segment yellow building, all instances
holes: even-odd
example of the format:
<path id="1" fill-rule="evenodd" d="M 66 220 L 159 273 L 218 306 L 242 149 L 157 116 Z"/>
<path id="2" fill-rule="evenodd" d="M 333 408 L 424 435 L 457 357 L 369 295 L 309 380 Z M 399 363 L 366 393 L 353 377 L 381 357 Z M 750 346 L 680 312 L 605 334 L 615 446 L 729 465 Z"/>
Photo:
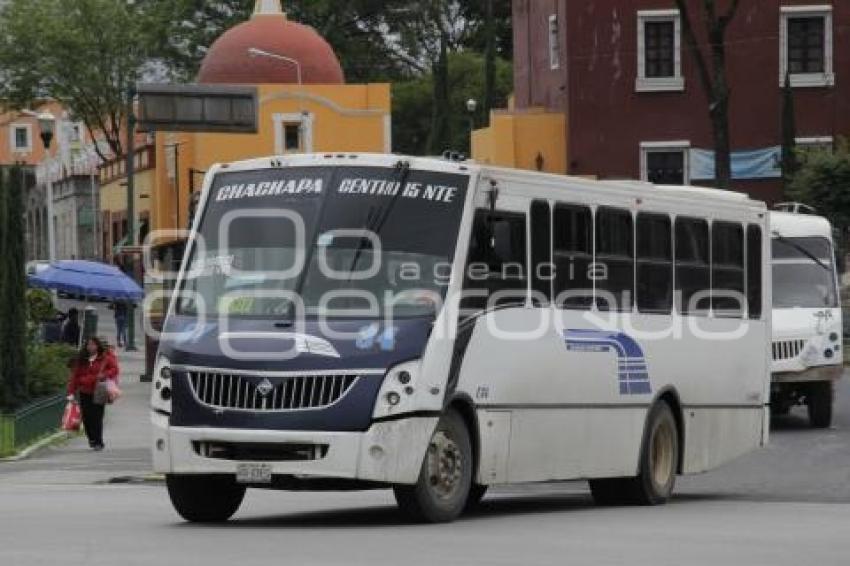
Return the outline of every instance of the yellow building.
<path id="1" fill-rule="evenodd" d="M 328 43 L 312 28 L 290 21 L 281 10 L 277 0 L 258 0 L 253 17 L 223 34 L 211 47 L 202 65 L 198 78 L 200 84 L 245 84 L 257 86 L 259 106 L 258 132 L 254 134 L 184 133 L 158 133 L 156 137 L 156 177 L 151 210 L 152 230 L 184 229 L 188 226 L 193 192 L 200 189 L 204 173 L 214 164 L 265 156 L 305 152 L 391 152 L 391 105 L 389 84 L 346 84 L 339 61 Z"/>
<path id="2" fill-rule="evenodd" d="M 100 240 L 99 248 L 102 253 L 102 259 L 107 262 L 117 261 L 116 257 L 128 240 L 127 189 L 126 160 L 122 157 L 101 164 L 99 168 L 100 192 Z M 135 160 L 135 212 L 137 219 L 137 241 L 142 242 L 150 226 L 150 209 L 151 197 L 155 188 L 156 170 L 155 147 L 153 143 L 145 143 L 136 149 Z"/>
<path id="3" fill-rule="evenodd" d="M 562 113 L 548 111 L 542 108 L 534 108 L 518 111 L 511 104 L 508 110 L 496 110 L 491 113 L 490 126 L 473 132 L 472 141 L 472 158 L 479 163 L 505 167 L 542 171 L 559 174 L 567 174 L 567 154 L 566 139 L 567 123 L 566 116 Z"/>

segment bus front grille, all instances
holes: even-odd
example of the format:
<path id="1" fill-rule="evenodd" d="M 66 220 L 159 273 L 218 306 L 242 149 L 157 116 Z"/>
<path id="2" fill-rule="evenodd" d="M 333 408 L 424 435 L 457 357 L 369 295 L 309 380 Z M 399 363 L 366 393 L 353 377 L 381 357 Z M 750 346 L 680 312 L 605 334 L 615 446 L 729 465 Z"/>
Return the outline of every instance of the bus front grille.
<path id="1" fill-rule="evenodd" d="M 798 357 L 802 352 L 806 342 L 805 340 L 786 340 L 784 341 L 774 341 L 772 344 L 772 354 L 773 360 L 783 360 L 792 359 Z"/>
<path id="2" fill-rule="evenodd" d="M 346 374 L 303 375 L 280 377 L 267 377 L 197 371 L 193 371 L 188 373 L 190 386 L 197 400 L 206 405 L 216 408 L 223 409 L 257 411 L 284 411 L 325 408 L 335 403 L 345 396 L 357 381 L 359 376 Z"/>

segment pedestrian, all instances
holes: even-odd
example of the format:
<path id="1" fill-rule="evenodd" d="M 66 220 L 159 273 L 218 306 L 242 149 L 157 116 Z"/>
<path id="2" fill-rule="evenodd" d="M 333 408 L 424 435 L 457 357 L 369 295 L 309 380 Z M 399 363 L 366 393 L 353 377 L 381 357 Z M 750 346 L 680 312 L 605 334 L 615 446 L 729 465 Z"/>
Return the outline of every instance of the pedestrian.
<path id="1" fill-rule="evenodd" d="M 75 308 L 69 308 L 66 319 L 62 325 L 61 340 L 64 343 L 72 345 L 76 347 L 79 343 L 81 330 L 79 323 L 79 311 Z"/>
<path id="2" fill-rule="evenodd" d="M 74 402 L 76 394 L 81 409 L 84 428 L 91 448 L 97 451 L 103 450 L 104 446 L 103 437 L 103 422 L 106 405 L 96 402 L 95 391 L 99 381 L 106 380 L 112 380 L 117 386 L 119 371 L 118 362 L 113 352 L 105 346 L 99 338 L 92 337 L 87 339 L 73 367 L 68 387 L 68 399 Z"/>
<path id="3" fill-rule="evenodd" d="M 129 308 L 127 302 L 123 301 L 117 301 L 113 303 L 114 318 L 116 326 L 116 330 L 117 334 L 116 339 L 118 347 L 125 347 L 127 343 L 128 312 Z"/>

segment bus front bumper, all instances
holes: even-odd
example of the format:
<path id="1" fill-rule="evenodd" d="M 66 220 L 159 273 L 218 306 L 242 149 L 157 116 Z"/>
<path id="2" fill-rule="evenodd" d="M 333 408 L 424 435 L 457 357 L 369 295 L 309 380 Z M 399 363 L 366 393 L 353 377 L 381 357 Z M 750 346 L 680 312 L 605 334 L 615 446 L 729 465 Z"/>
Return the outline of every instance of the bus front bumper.
<path id="1" fill-rule="evenodd" d="M 396 484 L 412 484 L 417 481 L 427 445 L 437 424 L 438 417 L 414 417 L 374 423 L 364 432 L 325 432 L 232 429 L 205 427 L 173 427 L 169 425 L 168 416 L 154 412 L 152 416 L 153 432 L 153 463 L 155 472 L 170 474 L 236 474 L 239 464 L 260 462 L 269 465 L 273 476 L 295 476 L 358 480 Z M 283 455 L 280 460 L 268 454 L 278 449 L 284 454 L 290 447 L 297 447 L 300 452 Z M 263 458 L 251 459 L 251 450 L 263 450 Z M 238 456 L 226 451 L 233 449 Z"/>
<path id="2" fill-rule="evenodd" d="M 772 383 L 776 384 L 827 381 L 838 381 L 843 375 L 844 369 L 843 365 L 825 365 L 819 366 L 809 367 L 801 371 L 776 372 L 772 373 L 771 378 Z"/>

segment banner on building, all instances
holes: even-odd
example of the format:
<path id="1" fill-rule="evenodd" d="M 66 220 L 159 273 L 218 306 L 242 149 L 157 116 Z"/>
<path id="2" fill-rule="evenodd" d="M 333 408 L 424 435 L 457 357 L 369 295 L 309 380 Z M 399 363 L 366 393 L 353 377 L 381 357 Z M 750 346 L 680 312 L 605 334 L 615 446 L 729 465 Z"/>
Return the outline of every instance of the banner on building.
<path id="1" fill-rule="evenodd" d="M 736 180 L 761 179 L 772 179 L 781 178 L 781 146 L 774 146 L 766 148 L 752 150 L 732 152 L 731 158 L 732 178 Z M 709 181 L 715 179 L 715 152 L 710 150 L 692 148 L 689 155 L 690 163 L 690 179 L 694 181 Z"/>

